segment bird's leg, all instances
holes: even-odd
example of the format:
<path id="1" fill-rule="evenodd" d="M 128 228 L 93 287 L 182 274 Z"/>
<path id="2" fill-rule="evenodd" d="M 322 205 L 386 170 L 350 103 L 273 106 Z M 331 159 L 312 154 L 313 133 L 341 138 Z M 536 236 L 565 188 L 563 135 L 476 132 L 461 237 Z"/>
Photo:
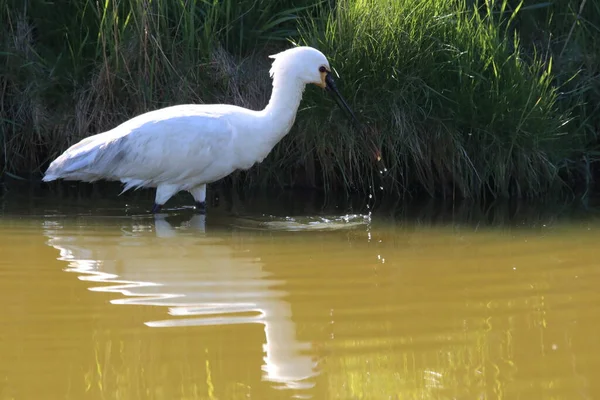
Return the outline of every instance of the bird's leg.
<path id="1" fill-rule="evenodd" d="M 206 212 L 206 203 L 205 201 L 203 202 L 197 202 L 195 203 L 195 207 L 198 213 L 203 214 L 207 213 Z"/>
<path id="2" fill-rule="evenodd" d="M 181 186 L 169 184 L 161 184 L 157 186 L 154 204 L 152 208 L 152 213 L 156 213 L 160 211 L 165 203 L 176 193 L 179 191 L 180 187 Z"/>
<path id="3" fill-rule="evenodd" d="M 201 214 L 206 214 L 206 185 L 202 184 L 191 189 L 190 192 L 194 198 L 197 212 Z"/>

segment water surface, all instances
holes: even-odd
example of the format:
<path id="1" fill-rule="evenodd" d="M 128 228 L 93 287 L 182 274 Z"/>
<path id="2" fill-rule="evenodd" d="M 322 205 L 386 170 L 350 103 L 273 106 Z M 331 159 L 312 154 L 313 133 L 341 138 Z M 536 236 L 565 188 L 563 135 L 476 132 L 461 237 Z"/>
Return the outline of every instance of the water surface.
<path id="1" fill-rule="evenodd" d="M 0 216 L 0 399 L 438 399 L 599 399 L 600 341 L 595 327 L 600 319 L 600 221 L 593 212 L 573 214 L 548 211 L 536 206 L 495 210 L 466 207 L 444 210 L 425 206 L 376 213 L 369 219 L 365 212 L 329 201 L 326 211 L 309 201 L 291 204 L 271 198 L 245 202 L 225 201 L 202 217 L 186 207 L 186 197 L 166 215 L 152 216 L 144 211 L 149 202 L 124 206 L 123 198 L 22 195 L 5 197 Z"/>

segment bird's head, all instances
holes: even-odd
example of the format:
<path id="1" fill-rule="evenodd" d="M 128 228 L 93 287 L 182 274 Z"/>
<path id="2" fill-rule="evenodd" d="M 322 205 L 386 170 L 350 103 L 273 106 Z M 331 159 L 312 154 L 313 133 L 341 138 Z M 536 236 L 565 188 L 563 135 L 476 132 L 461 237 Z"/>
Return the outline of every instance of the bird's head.
<path id="1" fill-rule="evenodd" d="M 272 78 L 281 76 L 285 80 L 298 80 L 304 84 L 315 84 L 323 88 L 327 87 L 326 79 L 331 70 L 328 60 L 323 53 L 311 47 L 303 46 L 295 47 L 271 56 L 274 60 L 270 73 Z"/>
<path id="2" fill-rule="evenodd" d="M 304 84 L 314 84 L 328 91 L 337 97 L 336 101 L 341 108 L 345 110 L 357 125 L 360 125 L 356 117 L 339 92 L 335 84 L 329 63 L 324 54 L 318 50 L 307 46 L 300 46 L 292 48 L 271 56 L 274 60 L 270 72 L 271 77 L 284 80 L 297 80 Z"/>

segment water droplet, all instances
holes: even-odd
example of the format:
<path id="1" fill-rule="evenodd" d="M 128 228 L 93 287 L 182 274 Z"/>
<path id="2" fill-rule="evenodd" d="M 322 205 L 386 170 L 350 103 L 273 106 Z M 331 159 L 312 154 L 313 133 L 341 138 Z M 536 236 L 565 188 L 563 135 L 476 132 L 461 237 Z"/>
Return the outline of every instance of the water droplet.
<path id="1" fill-rule="evenodd" d="M 373 197 L 371 193 L 369 196 L 370 199 Z"/>

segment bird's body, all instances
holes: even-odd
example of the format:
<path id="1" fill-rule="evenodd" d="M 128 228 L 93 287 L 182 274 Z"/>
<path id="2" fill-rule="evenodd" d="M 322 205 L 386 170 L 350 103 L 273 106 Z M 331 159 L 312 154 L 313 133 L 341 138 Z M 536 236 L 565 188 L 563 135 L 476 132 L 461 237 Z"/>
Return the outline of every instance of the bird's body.
<path id="1" fill-rule="evenodd" d="M 298 47 L 276 55 L 271 72 L 273 79 L 273 91 L 269 103 L 263 110 L 255 111 L 232 105 L 215 104 L 183 105 L 172 106 L 148 112 L 133 118 L 108 131 L 87 138 L 72 146 L 50 164 L 43 181 L 59 179 L 93 182 L 101 179 L 119 181 L 124 184 L 124 191 L 134 188 L 156 188 L 154 211 L 158 211 L 168 199 L 181 190 L 190 191 L 200 209 L 204 209 L 206 194 L 206 184 L 219 180 L 237 170 L 244 170 L 263 160 L 277 143 L 287 134 L 293 125 L 305 85 L 310 82 L 325 87 L 325 75 L 330 70 L 325 55 L 310 47 Z"/>
<path id="2" fill-rule="evenodd" d="M 149 112 L 136 117 L 109 131 L 89 137 L 73 146 L 53 163 L 43 179 L 47 181 L 59 178 L 91 182 L 99 180 L 118 180 L 124 183 L 124 191 L 135 188 L 157 188 L 155 203 L 162 206 L 177 191 L 188 190 L 199 204 L 205 202 L 206 184 L 219 180 L 237 169 L 249 169 L 254 163 L 262 161 L 270 151 L 270 143 L 261 138 L 246 134 L 235 127 L 251 125 L 266 132 L 271 129 L 259 125 L 260 113 L 233 106 L 223 105 L 218 108 L 202 105 L 180 105 Z"/>

